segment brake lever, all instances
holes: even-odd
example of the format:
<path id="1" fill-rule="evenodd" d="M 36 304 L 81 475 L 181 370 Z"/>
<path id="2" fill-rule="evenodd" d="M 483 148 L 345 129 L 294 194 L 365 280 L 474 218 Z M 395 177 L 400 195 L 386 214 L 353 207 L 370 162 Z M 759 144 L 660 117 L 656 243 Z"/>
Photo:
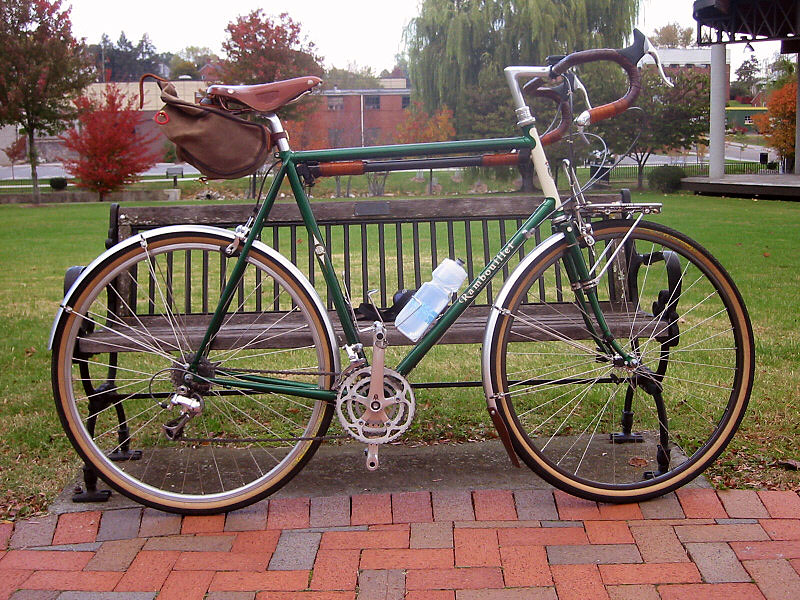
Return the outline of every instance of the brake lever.
<path id="1" fill-rule="evenodd" d="M 572 81 L 572 85 L 575 90 L 579 90 L 583 96 L 588 109 L 593 108 L 588 95 L 587 89 L 579 78 L 574 72 L 570 72 L 571 77 Z"/>
<path id="2" fill-rule="evenodd" d="M 652 57 L 658 69 L 660 75 L 665 84 L 672 88 L 674 84 L 667 76 L 664 71 L 660 57 L 657 50 L 646 37 L 644 41 L 645 44 L 644 49 L 646 54 Z"/>

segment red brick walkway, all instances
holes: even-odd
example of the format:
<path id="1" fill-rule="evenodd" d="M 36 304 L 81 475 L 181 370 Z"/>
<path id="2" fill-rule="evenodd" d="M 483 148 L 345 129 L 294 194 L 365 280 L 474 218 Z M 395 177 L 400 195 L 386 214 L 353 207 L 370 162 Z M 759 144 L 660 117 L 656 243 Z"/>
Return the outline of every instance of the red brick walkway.
<path id="1" fill-rule="evenodd" d="M 446 600 L 595 599 L 800 599 L 800 496 L 793 492 L 686 489 L 652 501 L 631 505 L 600 505 L 548 490 L 419 492 L 314 498 L 280 498 L 225 515 L 205 517 L 182 517 L 139 508 L 69 513 L 0 526 L 0 600 L 89 599 L 271 599 Z"/>

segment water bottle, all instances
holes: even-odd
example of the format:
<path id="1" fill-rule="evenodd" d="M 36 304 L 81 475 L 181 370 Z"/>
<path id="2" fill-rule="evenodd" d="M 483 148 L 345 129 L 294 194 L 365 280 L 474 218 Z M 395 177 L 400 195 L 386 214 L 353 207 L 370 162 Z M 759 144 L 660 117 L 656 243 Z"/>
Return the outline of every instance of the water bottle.
<path id="1" fill-rule="evenodd" d="M 436 318 L 448 304 L 451 294 L 458 291 L 466 278 L 467 274 L 463 267 L 464 263 L 459 259 L 455 261 L 448 258 L 443 260 L 433 272 L 431 281 L 424 283 L 415 293 L 406 305 L 396 317 L 395 322 L 397 329 L 412 341 L 417 341 Z"/>

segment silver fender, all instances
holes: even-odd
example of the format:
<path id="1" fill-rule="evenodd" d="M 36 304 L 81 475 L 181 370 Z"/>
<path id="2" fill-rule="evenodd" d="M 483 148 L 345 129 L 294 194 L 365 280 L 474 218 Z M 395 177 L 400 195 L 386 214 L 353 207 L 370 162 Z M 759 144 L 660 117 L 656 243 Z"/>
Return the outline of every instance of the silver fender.
<path id="1" fill-rule="evenodd" d="M 491 308 L 484 335 L 482 350 L 482 377 L 487 403 L 490 413 L 496 408 L 495 390 L 491 387 L 490 366 L 493 357 L 491 351 L 495 336 L 496 325 L 502 309 L 508 308 L 506 305 L 509 294 L 518 281 L 533 263 L 562 241 L 565 237 L 561 232 L 552 235 L 538 245 L 529 253 L 523 259 L 510 275 L 499 292 Z"/>
<path id="2" fill-rule="evenodd" d="M 235 236 L 232 231 L 216 227 L 197 225 L 175 225 L 154 229 L 140 233 L 121 242 L 104 252 L 85 268 L 66 293 L 60 305 L 51 329 L 48 345 L 48 349 L 52 349 L 55 334 L 61 322 L 67 315 L 67 308 L 72 306 L 75 294 L 85 280 L 93 275 L 95 270 L 112 255 L 141 244 L 143 240 L 166 234 L 199 232 L 212 234 L 229 240 L 233 243 Z M 339 355 L 334 330 L 327 311 L 319 295 L 307 278 L 291 261 L 274 249 L 260 241 L 255 241 L 253 247 L 267 255 L 293 275 L 314 303 L 323 321 L 332 344 L 336 371 L 340 371 Z"/>

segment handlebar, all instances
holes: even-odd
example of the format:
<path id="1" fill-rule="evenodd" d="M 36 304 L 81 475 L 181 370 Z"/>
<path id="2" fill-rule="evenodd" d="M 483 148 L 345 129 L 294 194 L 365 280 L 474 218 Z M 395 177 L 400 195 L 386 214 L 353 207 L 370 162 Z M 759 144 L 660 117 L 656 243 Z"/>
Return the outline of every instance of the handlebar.
<path id="1" fill-rule="evenodd" d="M 534 96 L 548 99 L 556 103 L 557 107 L 561 113 L 561 118 L 558 127 L 542 135 L 539 142 L 544 146 L 554 143 L 562 139 L 564 135 L 568 130 L 572 115 L 571 86 L 566 80 L 557 86 L 546 88 L 541 87 L 545 81 L 542 77 L 536 77 L 523 86 L 523 90 Z"/>
<path id="2" fill-rule="evenodd" d="M 550 68 L 550 77 L 554 79 L 565 74 L 569 69 L 578 65 L 599 61 L 608 61 L 617 63 L 624 69 L 628 77 L 629 85 L 627 92 L 619 99 L 607 104 L 586 110 L 577 117 L 576 122 L 579 126 L 585 126 L 620 114 L 629 108 L 634 102 L 641 90 L 641 78 L 638 70 L 637 64 L 645 54 L 650 53 L 651 47 L 647 39 L 641 31 L 634 29 L 634 41 L 632 45 L 621 50 L 611 49 L 594 49 L 575 52 L 563 58 Z"/>

